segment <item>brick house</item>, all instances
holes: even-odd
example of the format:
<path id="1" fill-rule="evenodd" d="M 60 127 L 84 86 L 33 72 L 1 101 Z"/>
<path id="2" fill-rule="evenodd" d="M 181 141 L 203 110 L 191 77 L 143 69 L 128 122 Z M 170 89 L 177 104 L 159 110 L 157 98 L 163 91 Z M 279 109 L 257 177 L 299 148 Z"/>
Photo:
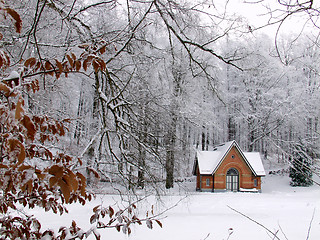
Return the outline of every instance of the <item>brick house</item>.
<path id="1" fill-rule="evenodd" d="M 261 192 L 261 177 L 265 176 L 265 172 L 259 152 L 243 152 L 240 148 L 236 141 L 231 141 L 215 147 L 213 151 L 197 151 L 197 153 L 193 168 L 193 174 L 197 176 L 196 187 L 197 191 L 210 191 L 214 192 L 237 191 Z"/>

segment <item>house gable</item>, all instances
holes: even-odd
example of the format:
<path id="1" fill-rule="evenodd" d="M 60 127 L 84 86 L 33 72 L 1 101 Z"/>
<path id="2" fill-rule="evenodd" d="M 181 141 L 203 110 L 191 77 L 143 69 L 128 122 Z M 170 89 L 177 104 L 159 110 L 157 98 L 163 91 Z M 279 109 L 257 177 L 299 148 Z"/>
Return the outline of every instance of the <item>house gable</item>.
<path id="1" fill-rule="evenodd" d="M 236 169 L 239 173 L 240 178 L 249 178 L 251 179 L 254 174 L 253 173 L 248 165 L 236 147 L 233 146 L 221 162 L 221 164 L 219 165 L 214 173 L 215 178 L 215 182 L 218 183 L 216 187 L 220 188 L 224 188 L 225 182 L 225 177 L 227 173 L 228 170 L 232 168 Z"/>
<path id="2" fill-rule="evenodd" d="M 250 172 L 251 173 L 256 176 L 257 176 L 257 174 L 254 170 L 250 163 L 248 161 L 246 157 L 238 145 L 235 141 L 232 141 L 232 143 L 226 151 L 223 156 L 220 160 L 219 163 L 213 171 L 212 174 L 215 174 L 216 172 L 220 167 L 225 162 L 230 165 L 232 163 L 239 166 L 245 165 Z M 234 157 L 234 158 L 232 157 L 233 155 Z M 244 168 L 246 167 L 241 167 Z"/>
<path id="3" fill-rule="evenodd" d="M 226 157 L 229 153 L 232 148 L 236 149 L 238 153 L 238 156 L 242 158 L 245 163 L 250 169 L 254 176 L 265 176 L 265 173 L 260 156 L 258 152 L 243 152 L 235 141 L 231 141 L 224 144 L 218 146 L 212 151 L 197 151 L 196 159 L 194 163 L 193 170 L 193 174 L 196 175 L 196 168 L 199 168 L 199 172 L 206 175 L 215 173 Z"/>
<path id="4" fill-rule="evenodd" d="M 230 187 L 230 183 L 227 187 L 227 179 L 231 179 L 228 171 L 233 172 L 237 174 L 237 184 L 233 186 L 239 186 L 236 188 L 231 188 L 236 190 L 247 191 L 251 189 L 256 189 L 261 190 L 261 176 L 265 176 L 265 173 L 260 156 L 259 152 L 251 152 L 249 153 L 243 152 L 235 141 L 232 141 L 218 146 L 212 151 L 198 151 L 194 165 L 193 172 L 197 177 L 197 190 L 206 191 L 226 191 Z"/>

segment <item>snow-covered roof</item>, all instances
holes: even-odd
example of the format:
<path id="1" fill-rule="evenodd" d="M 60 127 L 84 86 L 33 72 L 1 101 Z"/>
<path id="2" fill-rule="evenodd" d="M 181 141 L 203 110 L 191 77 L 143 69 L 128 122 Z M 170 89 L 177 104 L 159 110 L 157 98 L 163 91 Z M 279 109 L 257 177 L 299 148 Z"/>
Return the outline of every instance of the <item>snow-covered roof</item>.
<path id="1" fill-rule="evenodd" d="M 217 169 L 222 162 L 229 151 L 234 145 L 243 156 L 243 157 L 249 167 L 256 176 L 265 176 L 265 172 L 259 152 L 243 152 L 235 141 L 232 141 L 216 146 L 213 151 L 197 151 L 197 158 L 200 174 L 214 174 Z"/>
<path id="2" fill-rule="evenodd" d="M 254 170 L 257 175 L 260 176 L 264 176 L 266 175 L 259 152 L 243 152 L 243 153 L 251 166 Z"/>

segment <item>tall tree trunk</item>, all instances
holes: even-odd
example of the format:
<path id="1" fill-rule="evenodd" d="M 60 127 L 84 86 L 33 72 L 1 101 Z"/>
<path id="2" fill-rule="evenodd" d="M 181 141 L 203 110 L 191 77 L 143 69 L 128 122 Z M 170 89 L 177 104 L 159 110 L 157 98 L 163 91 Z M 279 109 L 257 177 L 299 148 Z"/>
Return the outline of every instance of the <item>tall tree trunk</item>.
<path id="1" fill-rule="evenodd" d="M 235 121 L 233 116 L 229 116 L 228 119 L 228 141 L 230 141 L 235 140 L 236 136 L 236 130 Z"/>
<path id="2" fill-rule="evenodd" d="M 174 172 L 175 156 L 175 152 L 176 134 L 176 130 L 177 118 L 175 112 L 173 115 L 172 113 L 171 123 L 168 129 L 166 143 L 166 189 L 173 188 L 174 178 Z"/>
<path id="3" fill-rule="evenodd" d="M 203 125 L 202 130 L 201 137 L 202 151 L 205 151 L 206 145 L 206 137 L 205 128 Z"/>
<path id="4" fill-rule="evenodd" d="M 168 189 L 173 187 L 174 177 L 175 154 L 176 137 L 176 133 L 178 116 L 179 108 L 177 100 L 181 93 L 181 86 L 183 78 L 183 74 L 181 70 L 180 66 L 178 67 L 173 64 L 172 75 L 173 73 L 173 93 L 170 104 L 169 109 L 169 123 L 166 140 L 166 188 Z"/>
<path id="5" fill-rule="evenodd" d="M 81 86 L 79 100 L 78 104 L 77 117 L 76 125 L 74 135 L 74 139 L 76 139 L 77 146 L 79 144 L 81 138 L 81 134 L 83 130 L 83 125 L 82 121 L 83 121 L 81 118 L 83 113 L 84 97 L 83 83 L 82 81 Z"/>
<path id="6" fill-rule="evenodd" d="M 254 120 L 250 117 L 248 120 L 248 151 L 251 152 L 254 150 L 255 133 L 254 126 Z"/>
<path id="7" fill-rule="evenodd" d="M 143 145 L 141 144 L 139 144 L 138 149 L 139 153 L 138 158 L 138 181 L 137 183 L 138 187 L 142 188 L 143 189 L 145 184 L 144 173 L 145 169 L 146 151 Z M 142 119 L 140 121 L 142 124 L 139 135 L 139 138 L 141 143 L 145 143 L 147 139 L 147 136 L 148 124 L 146 120 L 146 110 L 144 105 L 143 108 L 141 116 Z"/>

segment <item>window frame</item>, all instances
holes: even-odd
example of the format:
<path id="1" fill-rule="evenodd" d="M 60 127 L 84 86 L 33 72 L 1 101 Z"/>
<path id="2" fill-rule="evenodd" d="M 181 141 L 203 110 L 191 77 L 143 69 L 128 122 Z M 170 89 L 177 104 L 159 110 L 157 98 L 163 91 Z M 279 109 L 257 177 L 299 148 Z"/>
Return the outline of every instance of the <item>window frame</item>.
<path id="1" fill-rule="evenodd" d="M 206 181 L 206 186 L 209 187 L 211 183 L 210 177 L 209 179 L 207 176 Z"/>
<path id="2" fill-rule="evenodd" d="M 240 183 L 240 174 L 238 170 L 239 169 L 233 168 L 229 168 L 226 174 L 226 179 L 225 177 L 226 183 L 226 190 L 229 191 L 239 191 Z"/>
<path id="3" fill-rule="evenodd" d="M 253 181 L 253 183 L 254 187 L 258 187 L 258 179 L 255 178 Z"/>

